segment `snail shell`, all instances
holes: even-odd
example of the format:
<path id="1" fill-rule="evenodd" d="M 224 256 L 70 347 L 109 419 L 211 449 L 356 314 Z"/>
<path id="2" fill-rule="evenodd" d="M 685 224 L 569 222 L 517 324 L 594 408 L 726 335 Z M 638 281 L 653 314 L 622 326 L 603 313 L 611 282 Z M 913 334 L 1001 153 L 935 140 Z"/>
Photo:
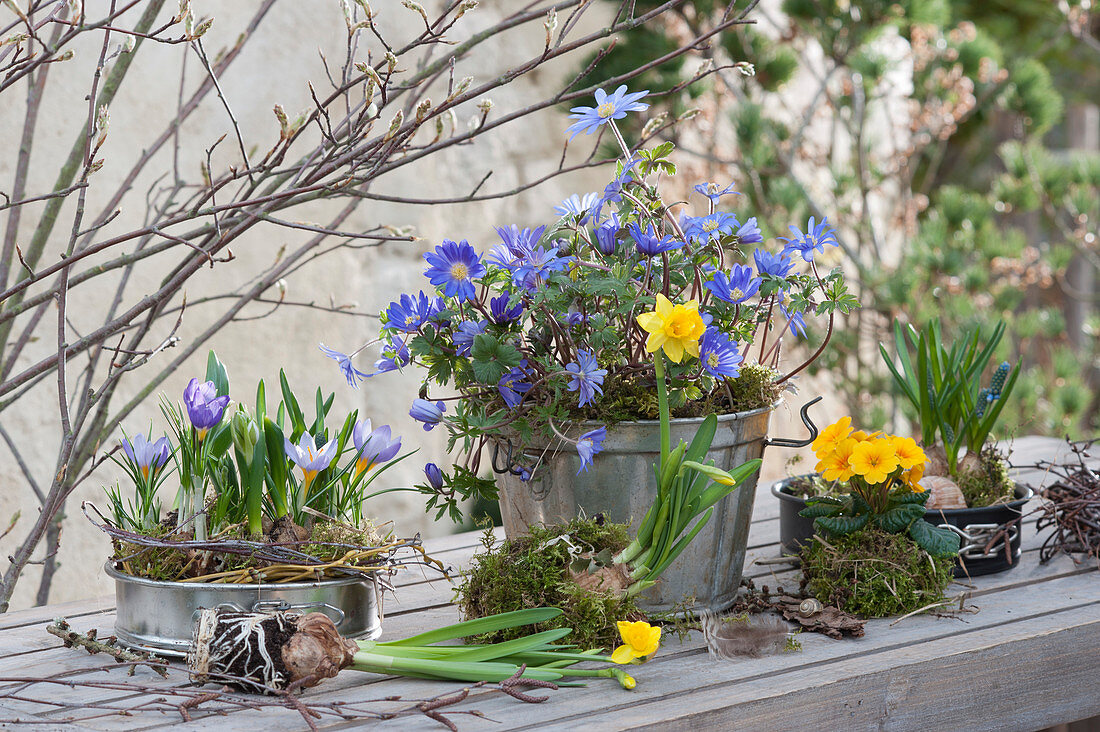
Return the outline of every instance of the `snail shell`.
<path id="1" fill-rule="evenodd" d="M 810 617 L 820 612 L 824 608 L 821 602 L 814 598 L 807 598 L 800 603 L 798 611 L 802 617 Z"/>

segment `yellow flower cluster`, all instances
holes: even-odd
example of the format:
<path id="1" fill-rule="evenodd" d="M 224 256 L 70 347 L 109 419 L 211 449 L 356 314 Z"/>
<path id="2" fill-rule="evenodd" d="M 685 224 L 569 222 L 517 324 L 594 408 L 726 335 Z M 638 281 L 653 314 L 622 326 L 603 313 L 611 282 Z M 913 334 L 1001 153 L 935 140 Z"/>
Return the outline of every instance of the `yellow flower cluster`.
<path id="1" fill-rule="evenodd" d="M 869 433 L 851 429 L 851 417 L 844 417 L 823 430 L 811 445 L 818 459 L 816 469 L 826 480 L 843 482 L 858 476 L 869 485 L 877 485 L 890 481 L 907 486 L 915 493 L 923 492 L 924 488 L 919 484 L 927 459 L 923 451 L 913 438 L 900 437 L 879 432 Z"/>

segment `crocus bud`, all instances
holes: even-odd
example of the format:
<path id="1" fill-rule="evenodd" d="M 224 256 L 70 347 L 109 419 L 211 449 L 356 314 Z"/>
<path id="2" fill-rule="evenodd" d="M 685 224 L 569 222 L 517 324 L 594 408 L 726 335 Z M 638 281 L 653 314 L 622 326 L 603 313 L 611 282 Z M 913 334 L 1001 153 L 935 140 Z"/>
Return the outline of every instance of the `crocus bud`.
<path id="1" fill-rule="evenodd" d="M 240 409 L 233 417 L 230 426 L 233 443 L 236 449 L 240 451 L 248 464 L 252 463 L 254 449 L 260 437 L 259 426 L 244 409 Z"/>

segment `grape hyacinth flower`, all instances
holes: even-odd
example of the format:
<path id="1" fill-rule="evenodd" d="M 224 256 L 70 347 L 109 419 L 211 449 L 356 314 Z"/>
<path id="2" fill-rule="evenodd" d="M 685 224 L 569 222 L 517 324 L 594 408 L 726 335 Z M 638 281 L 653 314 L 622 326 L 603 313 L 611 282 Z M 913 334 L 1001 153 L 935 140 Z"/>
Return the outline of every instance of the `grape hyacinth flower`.
<path id="1" fill-rule="evenodd" d="M 498 325 L 505 325 L 513 322 L 519 319 L 522 315 L 524 311 L 524 306 L 521 302 L 512 307 L 508 307 L 511 297 L 510 293 L 505 293 L 490 299 L 490 313 L 492 321 Z"/>
<path id="2" fill-rule="evenodd" d="M 319 343 L 319 349 L 327 356 L 337 361 L 340 370 L 349 385 L 358 390 L 359 381 L 370 376 L 370 375 L 355 369 L 351 362 L 351 356 L 327 347 L 323 343 Z"/>
<path id="3" fill-rule="evenodd" d="M 443 300 L 438 297 L 431 299 L 422 290 L 415 299 L 407 294 L 402 294 L 398 302 L 392 302 L 385 312 L 386 318 L 386 326 L 406 333 L 417 333 L 422 326 L 430 321 L 445 308 Z"/>
<path id="4" fill-rule="evenodd" d="M 793 266 L 793 261 L 785 254 L 781 253 L 777 254 L 773 254 L 761 249 L 756 249 L 753 254 L 758 272 L 762 275 L 769 275 L 779 278 L 785 278 L 790 272 Z"/>
<path id="5" fill-rule="evenodd" d="M 638 252 L 643 255 L 651 257 L 669 251 L 677 249 L 684 246 L 684 242 L 674 240 L 670 234 L 662 238 L 655 233 L 653 225 L 649 224 L 644 232 L 636 223 L 631 223 L 628 227 L 628 231 L 636 243 Z"/>
<path id="6" fill-rule="evenodd" d="M 602 426 L 586 433 L 577 441 L 576 446 L 578 454 L 581 460 L 580 468 L 577 473 L 586 472 L 592 463 L 593 457 L 602 450 L 602 445 L 606 437 L 606 428 Z"/>
<path id="7" fill-rule="evenodd" d="M 756 217 L 750 217 L 747 221 L 738 228 L 735 234 L 740 245 L 744 245 L 763 242 L 763 238 L 762 233 L 757 223 Z"/>
<path id="8" fill-rule="evenodd" d="M 163 436 L 154 442 L 149 442 L 145 435 L 139 433 L 131 439 L 127 438 L 120 440 L 121 447 L 129 460 L 140 472 L 143 478 L 148 480 L 151 472 L 155 479 L 158 471 L 162 469 L 171 458 L 171 446 L 167 437 Z"/>
<path id="9" fill-rule="evenodd" d="M 407 346 L 402 339 L 396 336 L 390 336 L 388 346 L 382 348 L 382 358 L 376 361 L 374 365 L 377 373 L 383 373 L 397 370 L 407 365 L 411 362 L 411 354 Z"/>
<path id="10" fill-rule="evenodd" d="M 414 400 L 409 415 L 418 421 L 422 422 L 424 431 L 431 431 L 439 424 L 446 409 L 444 402 L 438 401 L 434 404 L 427 400 L 418 398 Z"/>
<path id="11" fill-rule="evenodd" d="M 614 254 L 618 245 L 617 235 L 620 231 L 621 225 L 617 214 L 612 213 L 609 219 L 597 226 L 594 232 L 595 236 L 595 248 L 602 254 L 610 256 Z"/>
<path id="12" fill-rule="evenodd" d="M 444 483 L 444 478 L 441 469 L 434 463 L 426 463 L 424 470 L 429 486 L 436 491 L 442 491 Z"/>
<path id="13" fill-rule="evenodd" d="M 715 378 L 736 378 L 740 375 L 739 366 L 743 360 L 743 356 L 740 352 L 736 343 L 729 340 L 716 328 L 707 328 L 700 342 L 700 358 L 704 371 Z"/>
<path id="14" fill-rule="evenodd" d="M 790 239 L 779 237 L 780 240 L 787 243 L 781 253 L 785 255 L 796 251 L 800 253 L 805 261 L 812 262 L 815 250 L 823 253 L 825 245 L 839 246 L 834 230 L 828 227 L 828 219 L 824 217 L 820 223 L 815 223 L 815 217 L 810 217 L 807 224 L 807 228 L 805 233 L 794 226 L 788 227 L 794 236 Z"/>
<path id="15" fill-rule="evenodd" d="M 599 195 L 594 192 L 589 192 L 582 197 L 577 194 L 573 194 L 554 208 L 554 212 L 562 216 L 569 215 L 575 217 L 578 224 L 583 225 L 592 217 L 599 203 Z"/>
<path id="16" fill-rule="evenodd" d="M 356 422 L 353 428 L 352 436 L 357 456 L 355 468 L 356 477 L 368 471 L 378 465 L 393 459 L 401 449 L 401 437 L 392 438 L 391 429 L 387 424 L 373 431 L 370 418 Z"/>
<path id="17" fill-rule="evenodd" d="M 610 96 L 600 88 L 594 92 L 596 107 L 577 106 L 571 109 L 570 118 L 578 120 L 566 130 L 571 139 L 582 132 L 591 134 L 604 125 L 625 117 L 627 112 L 648 110 L 649 105 L 638 101 L 648 95 L 648 89 L 640 92 L 629 93 L 626 85 L 620 85 Z"/>
<path id="18" fill-rule="evenodd" d="M 288 438 L 284 437 L 284 449 L 286 454 L 303 472 L 303 498 L 308 495 L 312 483 L 320 472 L 328 468 L 335 457 L 338 444 L 338 439 L 334 438 L 318 448 L 314 439 L 309 433 L 303 433 L 297 446 Z"/>
<path id="19" fill-rule="evenodd" d="M 204 439 L 208 431 L 219 424 L 230 399 L 229 395 L 217 396 L 217 389 L 213 381 L 199 382 L 198 378 L 192 378 L 185 388 L 183 395 L 189 419 L 194 427 L 200 442 Z"/>
<path id="20" fill-rule="evenodd" d="M 447 297 L 455 297 L 462 302 L 473 299 L 477 293 L 472 280 L 483 276 L 486 270 L 474 248 L 465 239 L 458 243 L 445 239 L 434 251 L 424 254 L 424 258 L 431 266 L 425 271 L 425 275 L 434 286 L 443 288 L 443 294 Z"/>
<path id="21" fill-rule="evenodd" d="M 514 367 L 501 378 L 497 385 L 497 389 L 508 408 L 515 408 L 522 402 L 523 396 L 532 388 L 532 384 L 523 380 L 527 377 L 525 370 L 526 360 L 518 367 Z"/>
<path id="22" fill-rule="evenodd" d="M 751 267 L 744 265 L 734 264 L 728 276 L 725 272 L 716 272 L 711 280 L 704 283 L 704 287 L 709 290 L 715 298 L 731 304 L 739 304 L 754 296 L 759 290 L 761 283 L 760 278 L 754 276 Z"/>
<path id="23" fill-rule="evenodd" d="M 477 322 L 467 321 L 460 322 L 453 338 L 456 355 L 466 356 L 470 355 L 474 339 L 478 335 L 483 334 L 488 324 L 487 320 L 481 320 Z"/>
<path id="24" fill-rule="evenodd" d="M 701 243 L 711 240 L 716 241 L 724 234 L 728 235 L 733 234 L 735 228 L 740 227 L 740 223 L 734 215 L 720 212 L 700 217 L 683 217 L 680 223 L 686 237 Z"/>
<path id="25" fill-rule="evenodd" d="M 603 394 L 602 385 L 604 378 L 607 374 L 607 370 L 598 368 L 598 364 L 594 355 L 590 352 L 583 350 L 578 350 L 577 354 L 578 362 L 567 364 L 565 368 L 572 376 L 567 390 L 579 392 L 579 402 L 578 407 L 583 407 L 593 401 L 596 393 Z"/>
<path id="26" fill-rule="evenodd" d="M 720 198 L 725 195 L 742 195 L 738 192 L 733 190 L 734 186 L 732 182 L 724 188 L 721 188 L 719 184 L 712 182 L 705 182 L 707 183 L 698 184 L 693 187 L 695 191 L 707 197 L 713 204 L 717 204 Z"/>

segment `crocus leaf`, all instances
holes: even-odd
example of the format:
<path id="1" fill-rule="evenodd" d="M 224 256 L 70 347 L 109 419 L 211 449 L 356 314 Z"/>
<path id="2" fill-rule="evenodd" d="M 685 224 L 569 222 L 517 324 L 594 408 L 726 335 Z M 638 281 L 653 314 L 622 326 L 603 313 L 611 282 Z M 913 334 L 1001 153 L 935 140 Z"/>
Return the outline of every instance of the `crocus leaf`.
<path id="1" fill-rule="evenodd" d="M 206 381 L 212 381 L 217 389 L 217 396 L 229 395 L 229 381 L 226 369 L 213 350 L 209 350 L 208 357 L 206 375 Z"/>
<path id="2" fill-rule="evenodd" d="M 288 415 L 291 421 L 292 431 L 291 440 L 296 441 L 306 430 L 303 413 L 298 402 L 291 389 L 283 369 L 280 369 L 280 386 L 284 404 Z"/>
<path id="3" fill-rule="evenodd" d="M 952 531 L 938 527 L 924 520 L 919 520 L 912 523 L 909 528 L 909 534 L 919 546 L 933 556 L 938 557 L 947 557 L 954 556 L 958 553 L 960 546 L 960 536 Z"/>

